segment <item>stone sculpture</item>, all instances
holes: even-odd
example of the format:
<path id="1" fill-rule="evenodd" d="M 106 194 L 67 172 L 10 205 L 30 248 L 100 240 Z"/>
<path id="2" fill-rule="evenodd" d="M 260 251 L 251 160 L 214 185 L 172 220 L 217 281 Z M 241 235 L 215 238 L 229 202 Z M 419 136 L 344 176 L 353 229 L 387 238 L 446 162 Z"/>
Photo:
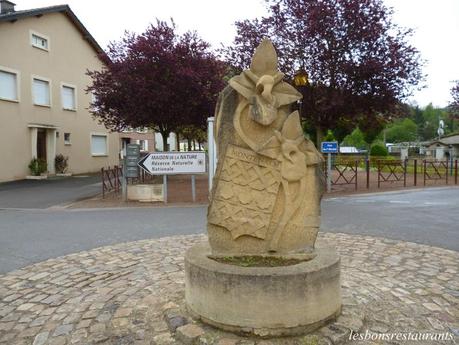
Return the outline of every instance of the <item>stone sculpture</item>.
<path id="1" fill-rule="evenodd" d="M 250 69 L 231 79 L 220 97 L 216 111 L 216 132 L 218 156 L 218 164 L 208 211 L 208 230 L 209 242 L 197 245 L 188 250 L 185 256 L 185 296 L 188 309 L 193 315 L 205 322 L 226 330 L 265 337 L 287 335 L 310 332 L 340 314 L 341 306 L 339 257 L 333 248 L 314 248 L 320 221 L 320 201 L 322 194 L 322 181 L 319 170 L 322 157 L 311 142 L 304 138 L 298 112 L 291 113 L 290 105 L 302 97 L 293 87 L 282 81 L 283 75 L 277 68 L 277 55 L 271 42 L 264 39 L 255 52 Z"/>
<path id="2" fill-rule="evenodd" d="M 313 249 L 320 222 L 320 201 L 322 194 L 322 183 L 318 170 L 318 165 L 323 159 L 311 141 L 304 138 L 298 112 L 290 113 L 291 104 L 302 98 L 301 94 L 294 88 L 282 80 L 284 75 L 277 69 L 277 55 L 270 40 L 264 40 L 256 50 L 250 68 L 229 80 L 229 85 L 221 94 L 216 111 L 216 125 L 215 129 L 219 164 L 215 176 L 208 214 L 208 228 L 209 240 L 214 254 L 225 254 L 295 253 Z"/>

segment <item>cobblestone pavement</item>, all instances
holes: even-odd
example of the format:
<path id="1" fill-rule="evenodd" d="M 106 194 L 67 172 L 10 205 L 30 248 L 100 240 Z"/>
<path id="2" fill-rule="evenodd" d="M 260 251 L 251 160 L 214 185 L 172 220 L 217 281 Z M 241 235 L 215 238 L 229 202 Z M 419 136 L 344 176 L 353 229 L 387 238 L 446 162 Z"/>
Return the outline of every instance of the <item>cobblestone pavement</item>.
<path id="1" fill-rule="evenodd" d="M 178 236 L 113 245 L 49 260 L 0 276 L 0 344 L 16 345 L 23 344 L 43 345 L 88 344 L 135 344 L 139 345 L 192 344 L 244 345 L 317 344 L 454 344 L 459 338 L 459 295 L 458 252 L 428 246 L 364 236 L 326 233 L 320 236 L 318 244 L 331 244 L 337 247 L 342 259 L 343 314 L 333 323 L 308 336 L 266 340 L 239 337 L 225 333 L 191 320 L 183 310 L 184 286 L 184 250 L 206 238 L 202 235 Z M 356 332 L 362 335 L 392 332 L 416 332 L 447 333 L 450 341 L 426 340 L 414 342 L 392 340 L 359 342 L 348 338 Z"/>

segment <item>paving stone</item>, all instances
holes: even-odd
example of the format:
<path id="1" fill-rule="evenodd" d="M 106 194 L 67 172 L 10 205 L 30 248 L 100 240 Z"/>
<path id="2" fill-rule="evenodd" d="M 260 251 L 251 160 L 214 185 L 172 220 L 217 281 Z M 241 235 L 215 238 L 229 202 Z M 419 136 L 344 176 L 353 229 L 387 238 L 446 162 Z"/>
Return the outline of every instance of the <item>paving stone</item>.
<path id="1" fill-rule="evenodd" d="M 153 339 L 154 344 L 157 345 L 168 345 L 177 344 L 174 338 L 168 333 L 161 333 L 163 334 L 156 335 Z"/>
<path id="2" fill-rule="evenodd" d="M 185 345 L 192 345 L 196 344 L 199 337 L 203 335 L 205 333 L 203 329 L 199 326 L 195 324 L 187 324 L 176 329 L 176 339 L 181 342 Z"/>
<path id="3" fill-rule="evenodd" d="M 0 331 L 7 331 L 11 329 L 15 326 L 15 322 L 13 321 L 9 322 L 1 322 L 0 325 Z"/>
<path id="4" fill-rule="evenodd" d="M 70 342 L 72 344 L 80 344 L 84 343 L 88 335 L 88 333 L 86 329 L 79 329 L 74 332 L 73 331 L 71 335 Z"/>
<path id="5" fill-rule="evenodd" d="M 25 311 L 30 309 L 36 305 L 32 303 L 26 303 L 24 304 L 23 304 L 18 307 L 17 308 L 18 311 Z"/>
<path id="6" fill-rule="evenodd" d="M 105 332 L 106 328 L 105 324 L 101 323 L 99 323 L 92 325 L 89 329 L 90 333 L 101 333 Z"/>
<path id="7" fill-rule="evenodd" d="M 182 315 L 167 313 L 165 315 L 165 320 L 168 328 L 171 332 L 175 332 L 178 328 L 185 325 L 189 322 L 187 318 Z"/>
<path id="8" fill-rule="evenodd" d="M 179 338 L 175 339 L 173 331 L 186 326 L 197 326 L 204 332 L 197 338 L 187 337 L 184 343 L 192 341 L 200 345 L 269 345 L 304 345 L 305 341 L 314 342 L 314 337 L 294 337 L 278 339 L 256 340 L 232 335 L 198 323 L 192 325 L 184 307 L 184 272 L 183 253 L 191 246 L 204 240 L 202 234 L 145 240 L 105 247 L 53 259 L 0 276 L 0 345 L 36 345 L 91 344 L 184 345 Z M 397 331 L 459 332 L 459 278 L 457 266 L 459 253 L 429 246 L 365 236 L 327 233 L 319 234 L 318 245 L 328 243 L 336 247 L 341 257 L 343 309 L 342 315 L 336 321 L 317 331 L 318 345 L 335 345 L 349 343 L 345 335 L 352 331 L 383 333 Z"/>
<path id="9" fill-rule="evenodd" d="M 74 326 L 72 325 L 62 325 L 57 327 L 53 335 L 54 336 L 69 335 L 72 330 L 73 330 Z"/>
<path id="10" fill-rule="evenodd" d="M 88 328 L 92 321 L 93 320 L 87 319 L 85 320 L 83 320 L 78 323 L 76 327 L 78 329 L 84 328 Z"/>
<path id="11" fill-rule="evenodd" d="M 117 310 L 114 316 L 115 318 L 120 317 L 125 317 L 129 316 L 132 312 L 132 308 L 121 308 Z"/>
<path id="12" fill-rule="evenodd" d="M 57 336 L 59 337 L 51 338 L 48 343 L 50 345 L 63 345 L 67 344 L 67 340 L 65 336 Z"/>
<path id="13" fill-rule="evenodd" d="M 353 332 L 358 332 L 363 326 L 363 318 L 361 318 L 354 316 L 341 316 L 336 320 L 335 324 L 339 326 L 344 326 L 342 327 L 355 331 Z"/>
<path id="14" fill-rule="evenodd" d="M 34 281 L 39 280 L 48 276 L 49 276 L 49 273 L 47 272 L 42 272 L 40 273 L 39 273 L 28 278 L 28 280 L 30 280 Z"/>
<path id="15" fill-rule="evenodd" d="M 434 303 L 423 303 L 422 305 L 426 308 L 431 311 L 441 311 L 442 309 L 441 307 Z"/>
<path id="16" fill-rule="evenodd" d="M 331 340 L 333 344 L 338 344 L 345 343 L 350 333 L 350 330 L 345 328 L 346 327 L 341 327 L 334 324 L 332 324 L 325 327 L 321 328 L 320 332 L 326 337 L 330 339 Z"/>
<path id="17" fill-rule="evenodd" d="M 32 327 L 36 326 L 40 326 L 44 325 L 49 318 L 49 316 L 42 316 L 35 319 L 35 320 L 30 323 L 31 328 Z"/>
<path id="18" fill-rule="evenodd" d="M 116 328 L 122 328 L 126 327 L 129 323 L 129 320 L 126 318 L 116 318 L 111 321 L 113 327 Z"/>
<path id="19" fill-rule="evenodd" d="M 32 345 L 42 345 L 46 344 L 47 340 L 48 340 L 49 332 L 44 332 L 37 334 L 36 337 L 35 337 Z"/>
<path id="20" fill-rule="evenodd" d="M 217 345 L 237 345 L 237 344 L 239 340 L 237 339 L 225 338 L 219 339 Z"/>

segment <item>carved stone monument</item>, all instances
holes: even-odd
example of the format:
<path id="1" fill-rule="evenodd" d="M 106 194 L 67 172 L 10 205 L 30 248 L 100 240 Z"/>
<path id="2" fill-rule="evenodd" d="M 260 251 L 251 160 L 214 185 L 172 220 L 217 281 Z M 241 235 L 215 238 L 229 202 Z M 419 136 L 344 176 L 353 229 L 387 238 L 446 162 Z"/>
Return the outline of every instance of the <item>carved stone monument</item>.
<path id="1" fill-rule="evenodd" d="M 283 75 L 278 69 L 275 49 L 269 40 L 263 40 L 254 55 L 249 69 L 232 78 L 221 94 L 216 109 L 216 133 L 218 161 L 208 212 L 208 228 L 209 243 L 194 247 L 186 254 L 186 299 L 189 310 L 206 322 L 225 329 L 262 335 L 283 335 L 309 331 L 338 315 L 341 307 L 339 275 L 339 258 L 332 248 L 314 248 L 320 222 L 320 204 L 323 182 L 319 167 L 322 157 L 311 142 L 304 138 L 298 112 L 291 113 L 290 105 L 301 98 L 301 94 L 283 80 Z"/>

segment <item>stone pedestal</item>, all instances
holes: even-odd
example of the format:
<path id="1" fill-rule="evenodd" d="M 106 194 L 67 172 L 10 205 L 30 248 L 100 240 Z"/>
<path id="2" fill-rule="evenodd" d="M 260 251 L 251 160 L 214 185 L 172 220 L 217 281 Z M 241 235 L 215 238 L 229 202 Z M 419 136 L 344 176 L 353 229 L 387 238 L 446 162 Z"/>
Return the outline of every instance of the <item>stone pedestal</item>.
<path id="1" fill-rule="evenodd" d="M 326 322 L 338 316 L 341 310 L 340 279 L 340 260 L 335 250 L 331 248 L 319 248 L 315 250 L 316 258 L 293 265 L 273 267 L 243 267 L 218 262 L 209 258 L 211 251 L 209 244 L 202 243 L 190 249 L 185 255 L 186 289 L 186 301 L 189 311 L 206 323 L 230 331 L 257 335 L 261 337 L 291 335 L 309 332 L 321 326 Z"/>
<path id="2" fill-rule="evenodd" d="M 163 189 L 163 185 L 159 184 L 138 184 L 136 185 L 128 185 L 127 192 L 127 196 L 128 200 L 144 202 L 162 201 L 164 200 Z"/>

